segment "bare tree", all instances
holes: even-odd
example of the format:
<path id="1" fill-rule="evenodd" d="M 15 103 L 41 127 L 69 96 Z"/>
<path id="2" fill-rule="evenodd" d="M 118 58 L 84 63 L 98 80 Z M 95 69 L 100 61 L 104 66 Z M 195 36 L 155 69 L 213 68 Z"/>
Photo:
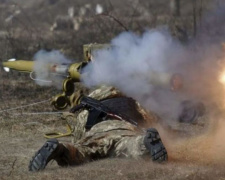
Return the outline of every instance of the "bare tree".
<path id="1" fill-rule="evenodd" d="M 171 15 L 176 16 L 180 16 L 180 0 L 170 0 L 170 7 Z"/>
<path id="2" fill-rule="evenodd" d="M 192 0 L 193 8 L 193 35 L 196 36 L 197 30 L 197 14 L 196 16 L 197 9 L 197 5 L 196 0 Z"/>

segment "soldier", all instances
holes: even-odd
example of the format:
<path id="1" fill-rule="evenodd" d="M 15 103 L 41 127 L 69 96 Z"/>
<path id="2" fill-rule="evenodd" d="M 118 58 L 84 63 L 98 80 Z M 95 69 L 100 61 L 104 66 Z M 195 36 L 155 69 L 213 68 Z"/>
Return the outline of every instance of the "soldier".
<path id="1" fill-rule="evenodd" d="M 29 167 L 29 171 L 38 171 L 45 168 L 49 161 L 54 160 L 61 166 L 66 166 L 77 165 L 94 160 L 107 157 L 131 157 L 135 158 L 144 157 L 150 157 L 152 161 L 162 162 L 167 160 L 167 152 L 156 129 L 152 128 L 145 130 L 142 128 L 147 124 L 147 120 L 154 120 L 156 116 L 150 116 L 140 105 L 130 98 L 125 97 L 114 88 L 105 86 L 103 86 L 89 94 L 90 97 L 100 100 L 102 104 L 106 105 L 115 112 L 121 113 L 126 113 L 127 117 L 131 117 L 136 120 L 139 126 L 136 126 L 130 122 L 126 121 L 126 119 L 120 121 L 112 116 L 108 117 L 100 115 L 94 118 L 102 119 L 88 129 L 84 127 L 86 126 L 88 119 L 95 117 L 91 115 L 93 113 L 93 109 L 83 110 L 76 115 L 70 113 L 66 114 L 66 118 L 71 120 L 73 118 L 76 123 L 76 127 L 80 127 L 74 131 L 79 132 L 77 136 L 75 135 L 76 144 L 65 144 L 59 143 L 57 139 L 51 139 L 45 142 L 43 146 L 39 149 L 30 162 Z M 71 104 L 74 107 L 73 103 L 76 104 L 80 96 L 73 96 Z"/>

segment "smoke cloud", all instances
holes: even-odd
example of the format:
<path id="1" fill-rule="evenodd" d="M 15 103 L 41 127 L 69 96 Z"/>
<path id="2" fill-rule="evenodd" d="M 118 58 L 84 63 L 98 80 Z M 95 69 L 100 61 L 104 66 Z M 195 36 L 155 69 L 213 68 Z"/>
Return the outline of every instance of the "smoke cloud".
<path id="1" fill-rule="evenodd" d="M 102 84 L 108 84 L 116 87 L 128 96 L 132 97 L 141 103 L 146 109 L 151 110 L 157 113 L 162 117 L 169 120 L 176 119 L 180 111 L 180 104 L 182 101 L 192 99 L 196 101 L 202 101 L 212 93 L 218 93 L 217 89 L 207 90 L 207 86 L 217 84 L 219 83 L 214 79 L 218 74 L 218 68 L 214 61 L 221 52 L 215 53 L 214 48 L 208 49 L 197 46 L 197 43 L 185 46 L 172 37 L 166 29 L 156 29 L 150 30 L 141 35 L 137 35 L 131 32 L 124 32 L 111 41 L 112 49 L 105 49 L 95 52 L 93 62 L 88 65 L 84 71 L 86 73 L 82 78 L 83 82 L 89 87 L 96 86 Z M 184 87 L 182 91 L 178 92 L 172 91 L 171 79 L 173 74 L 182 74 L 184 81 Z"/>
<path id="2" fill-rule="evenodd" d="M 124 32 L 111 41 L 112 48 L 97 51 L 94 55 L 94 61 L 83 71 L 88 73 L 88 76 L 83 76 L 83 82 L 89 87 L 101 84 L 108 84 L 116 87 L 125 94 L 137 100 L 148 109 L 162 113 L 159 109 L 163 109 L 164 113 L 169 112 L 175 112 L 171 108 L 177 109 L 178 107 L 179 101 L 172 91 L 170 91 L 170 79 L 173 74 L 178 72 L 174 72 L 174 62 L 178 62 L 178 61 L 184 52 L 184 49 L 179 42 L 172 38 L 167 30 L 150 30 L 141 35 L 137 35 L 131 32 Z"/>
<path id="3" fill-rule="evenodd" d="M 154 111 L 164 119 L 169 121 L 177 119 L 180 112 L 180 103 L 185 100 L 200 101 L 213 106 L 223 106 L 224 88 L 218 81 L 218 77 L 223 69 L 224 64 L 223 60 L 224 54 L 221 43 L 225 40 L 225 32 L 221 26 L 225 28 L 224 13 L 220 8 L 206 15 L 207 21 L 203 21 L 195 39 L 191 40 L 185 44 L 180 43 L 176 38 L 174 38 L 166 28 L 159 28 L 148 30 L 141 35 L 138 35 L 132 32 L 123 32 L 111 41 L 112 48 L 100 50 L 95 52 L 93 58 L 93 62 L 88 65 L 84 70 L 85 74 L 82 77 L 82 81 L 89 87 L 96 86 L 102 84 L 106 84 L 114 86 L 128 96 L 132 97 L 141 103 L 146 109 Z M 180 92 L 175 92 L 171 90 L 171 78 L 173 74 L 182 74 L 184 86 Z M 224 24 L 220 26 L 216 25 Z"/>
<path id="4" fill-rule="evenodd" d="M 64 76 L 64 78 L 60 75 L 54 74 L 49 71 L 49 64 L 67 64 L 71 63 L 71 60 L 67 59 L 63 54 L 56 50 L 50 51 L 50 52 L 43 50 L 39 50 L 34 56 L 35 63 L 34 66 L 35 75 L 36 83 L 42 86 L 49 86 L 53 85 L 59 88 L 62 86 L 62 80 L 66 78 Z"/>

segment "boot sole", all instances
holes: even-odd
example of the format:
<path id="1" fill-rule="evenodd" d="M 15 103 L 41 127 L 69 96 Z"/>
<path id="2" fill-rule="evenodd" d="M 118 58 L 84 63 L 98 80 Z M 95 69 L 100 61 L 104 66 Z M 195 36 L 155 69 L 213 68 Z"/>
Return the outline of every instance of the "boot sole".
<path id="1" fill-rule="evenodd" d="M 33 172 L 41 170 L 45 168 L 50 159 L 50 157 L 54 151 L 55 151 L 59 144 L 58 140 L 56 139 L 51 139 L 47 141 L 46 141 L 44 145 L 40 148 L 38 152 L 36 152 L 29 164 L 29 168 L 28 166 L 29 171 L 33 171 Z"/>
<path id="2" fill-rule="evenodd" d="M 146 135 L 144 139 L 144 144 L 149 151 L 151 156 L 152 161 L 157 162 L 163 162 L 168 160 L 168 157 L 166 149 L 163 144 L 159 135 L 158 131 L 156 129 L 152 128 L 148 129 Z"/>

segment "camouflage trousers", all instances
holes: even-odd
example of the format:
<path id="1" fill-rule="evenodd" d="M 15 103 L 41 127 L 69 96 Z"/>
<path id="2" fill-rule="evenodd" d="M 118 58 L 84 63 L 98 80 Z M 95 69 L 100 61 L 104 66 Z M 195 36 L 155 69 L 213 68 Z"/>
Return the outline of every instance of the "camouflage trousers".
<path id="1" fill-rule="evenodd" d="M 144 132 L 143 134 L 134 126 L 129 123 L 124 121 L 114 120 L 108 120 L 97 124 L 91 128 L 91 130 L 85 133 L 83 137 L 72 146 L 76 149 L 76 154 L 79 154 L 79 158 L 76 160 L 76 164 L 78 164 L 92 160 L 108 157 L 127 157 L 138 158 L 144 156 L 148 154 L 148 152 L 143 143 L 144 137 Z"/>

